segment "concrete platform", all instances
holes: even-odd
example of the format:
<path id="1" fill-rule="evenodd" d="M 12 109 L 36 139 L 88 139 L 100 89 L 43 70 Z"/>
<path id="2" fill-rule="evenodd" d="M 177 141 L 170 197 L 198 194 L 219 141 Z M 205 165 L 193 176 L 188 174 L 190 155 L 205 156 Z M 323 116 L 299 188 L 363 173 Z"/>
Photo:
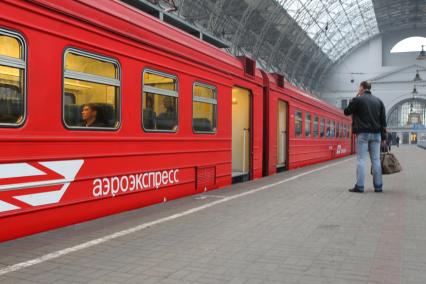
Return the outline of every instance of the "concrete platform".
<path id="1" fill-rule="evenodd" d="M 291 283 L 426 283 L 426 151 L 415 146 L 393 148 L 403 167 L 402 173 L 384 177 L 384 193 L 374 193 L 370 175 L 367 180 L 365 193 L 351 193 L 346 190 L 353 186 L 355 178 L 355 157 L 278 174 L 264 179 L 129 212 L 0 244 L 0 283 Z"/>

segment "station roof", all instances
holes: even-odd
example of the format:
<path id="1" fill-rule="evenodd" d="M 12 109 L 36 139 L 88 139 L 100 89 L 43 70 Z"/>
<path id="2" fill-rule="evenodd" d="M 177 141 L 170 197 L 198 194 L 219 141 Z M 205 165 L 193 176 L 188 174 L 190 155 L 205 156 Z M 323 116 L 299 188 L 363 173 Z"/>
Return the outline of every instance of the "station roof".
<path id="1" fill-rule="evenodd" d="M 164 15 L 171 14 L 180 17 L 193 26 L 197 27 L 211 35 L 222 44 L 222 48 L 235 55 L 245 55 L 256 59 L 259 65 L 267 71 L 283 74 L 288 80 L 302 88 L 313 93 L 321 87 L 322 80 L 332 66 L 370 39 L 383 33 L 407 29 L 426 29 L 426 0 L 190 0 L 121 0 L 130 3 L 148 3 L 163 8 Z"/>

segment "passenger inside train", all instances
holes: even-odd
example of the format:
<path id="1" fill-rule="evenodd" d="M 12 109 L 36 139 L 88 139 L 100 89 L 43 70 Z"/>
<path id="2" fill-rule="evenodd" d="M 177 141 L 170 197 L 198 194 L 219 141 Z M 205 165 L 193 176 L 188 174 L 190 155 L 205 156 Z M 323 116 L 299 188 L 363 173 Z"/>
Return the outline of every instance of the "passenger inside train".
<path id="1" fill-rule="evenodd" d="M 24 116 L 24 102 L 25 90 L 24 79 L 25 73 L 23 69 L 21 68 L 24 57 L 21 46 L 22 46 L 21 42 L 16 38 L 6 35 L 0 35 L 0 56 L 3 60 L 7 59 L 6 64 L 3 62 L 0 67 L 0 124 L 11 126 L 17 126 L 23 122 Z"/>
<path id="2" fill-rule="evenodd" d="M 15 124 L 19 123 L 22 119 L 23 108 L 22 99 L 20 88 L 11 84 L 2 84 L 0 80 L 0 123 Z"/>
<path id="3" fill-rule="evenodd" d="M 155 129 L 156 127 L 156 113 L 154 110 L 154 98 L 152 95 L 148 94 L 146 97 L 145 107 L 143 111 L 143 124 L 145 128 L 150 129 Z"/>
<path id="4" fill-rule="evenodd" d="M 96 104 L 92 103 L 90 103 L 83 106 L 81 114 L 82 116 L 82 122 L 83 120 L 82 126 L 87 127 L 104 127 L 105 125 L 104 123 L 100 121 L 100 115 L 98 117 L 98 114 L 100 114 L 100 107 Z"/>
<path id="5" fill-rule="evenodd" d="M 144 103 L 143 116 L 143 128 L 147 131 L 168 131 L 173 132 L 177 130 L 178 124 L 178 101 L 179 95 L 178 91 L 177 78 L 173 75 L 168 74 L 152 70 L 145 70 L 143 77 L 143 87 L 144 91 L 143 96 Z"/>
<path id="6" fill-rule="evenodd" d="M 159 114 L 156 121 L 157 125 L 157 129 L 168 130 L 176 130 L 177 126 L 177 114 L 176 109 L 173 102 L 173 98 L 168 96 L 164 96 L 163 99 L 163 106 L 165 110 L 165 111 Z"/>

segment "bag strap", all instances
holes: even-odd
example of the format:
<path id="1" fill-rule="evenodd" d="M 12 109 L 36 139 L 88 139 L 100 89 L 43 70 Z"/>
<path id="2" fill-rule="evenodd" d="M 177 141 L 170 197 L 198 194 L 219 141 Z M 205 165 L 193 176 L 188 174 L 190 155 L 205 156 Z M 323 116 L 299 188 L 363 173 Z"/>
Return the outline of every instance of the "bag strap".
<path id="1" fill-rule="evenodd" d="M 386 151 L 383 152 L 386 153 L 390 153 L 389 145 L 388 145 L 386 140 L 382 140 L 384 141 L 381 141 L 381 148 L 385 146 L 386 146 Z"/>

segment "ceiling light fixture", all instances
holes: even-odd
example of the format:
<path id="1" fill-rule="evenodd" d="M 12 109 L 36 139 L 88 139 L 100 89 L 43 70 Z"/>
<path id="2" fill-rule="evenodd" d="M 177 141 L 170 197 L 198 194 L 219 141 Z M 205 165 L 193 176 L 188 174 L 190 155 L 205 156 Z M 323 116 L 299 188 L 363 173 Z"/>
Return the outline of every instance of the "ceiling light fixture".
<path id="1" fill-rule="evenodd" d="M 422 81 L 422 79 L 419 74 L 419 70 L 416 70 L 416 74 L 413 80 L 415 82 Z"/>
<path id="2" fill-rule="evenodd" d="M 419 60 L 426 60 L 426 52 L 424 50 L 424 45 L 422 45 L 422 49 L 416 59 Z"/>

